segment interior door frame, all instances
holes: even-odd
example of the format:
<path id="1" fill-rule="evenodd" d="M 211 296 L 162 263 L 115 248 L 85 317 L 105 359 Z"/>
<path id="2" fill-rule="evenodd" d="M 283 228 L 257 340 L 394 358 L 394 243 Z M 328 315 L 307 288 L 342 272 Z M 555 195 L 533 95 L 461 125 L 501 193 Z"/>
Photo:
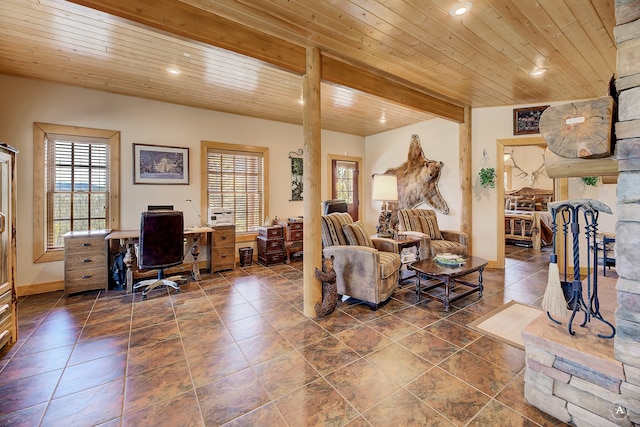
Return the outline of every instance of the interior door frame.
<path id="1" fill-rule="evenodd" d="M 341 161 L 348 161 L 356 163 L 359 171 L 357 181 L 358 179 L 358 197 L 359 203 L 357 208 L 359 220 L 364 221 L 362 214 L 362 177 L 362 173 L 363 167 L 362 158 L 360 157 L 349 156 L 333 154 L 327 154 L 327 198 L 331 198 L 332 192 L 332 176 L 333 172 L 332 169 L 332 165 L 334 160 Z"/>
<path id="2" fill-rule="evenodd" d="M 541 135 L 536 137 L 516 138 L 500 139 L 496 140 L 496 176 L 497 198 L 497 251 L 496 268 L 505 268 L 505 259 L 504 206 L 505 191 L 504 188 L 504 151 L 505 147 L 533 146 L 541 146 L 546 148 L 547 144 Z M 556 178 L 554 181 L 554 201 L 568 199 L 568 178 Z M 563 266 L 564 262 L 558 255 L 558 264 Z M 565 252 L 563 251 L 557 251 L 558 254 Z"/>

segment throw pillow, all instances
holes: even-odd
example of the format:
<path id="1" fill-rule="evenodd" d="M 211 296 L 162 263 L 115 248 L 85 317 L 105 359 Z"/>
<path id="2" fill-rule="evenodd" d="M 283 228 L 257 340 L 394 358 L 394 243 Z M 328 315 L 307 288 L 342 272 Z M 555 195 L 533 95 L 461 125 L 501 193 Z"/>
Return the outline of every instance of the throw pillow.
<path id="1" fill-rule="evenodd" d="M 344 233 L 349 245 L 365 246 L 374 248 L 374 246 L 361 221 L 356 221 L 356 222 L 347 224 L 343 224 L 343 229 Z"/>
<path id="2" fill-rule="evenodd" d="M 442 240 L 443 238 L 439 229 L 438 225 L 436 221 L 430 217 L 420 216 L 420 220 L 422 229 L 425 234 L 429 235 L 431 239 L 438 240 Z"/>

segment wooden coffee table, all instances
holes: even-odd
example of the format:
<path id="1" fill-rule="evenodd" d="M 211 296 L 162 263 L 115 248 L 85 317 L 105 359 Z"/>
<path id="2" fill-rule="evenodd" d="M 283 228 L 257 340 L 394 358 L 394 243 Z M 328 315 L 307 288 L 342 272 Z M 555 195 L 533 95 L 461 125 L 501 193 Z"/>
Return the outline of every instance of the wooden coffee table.
<path id="1" fill-rule="evenodd" d="M 465 264 L 452 266 L 440 264 L 432 260 L 425 259 L 414 262 L 409 265 L 409 269 L 414 270 L 417 275 L 417 283 L 416 290 L 419 301 L 423 292 L 439 287 L 444 286 L 444 292 L 440 295 L 433 295 L 425 292 L 427 297 L 441 301 L 445 307 L 445 312 L 450 312 L 450 302 L 459 299 L 476 292 L 482 297 L 483 287 L 483 271 L 487 264 L 487 259 L 472 256 L 465 259 Z M 478 283 L 473 283 L 458 279 L 461 277 L 475 272 L 479 272 Z M 457 284 L 470 288 L 462 292 L 455 292 L 455 295 L 451 295 L 451 291 Z M 435 282 L 426 287 L 421 287 L 421 280 L 435 280 Z"/>

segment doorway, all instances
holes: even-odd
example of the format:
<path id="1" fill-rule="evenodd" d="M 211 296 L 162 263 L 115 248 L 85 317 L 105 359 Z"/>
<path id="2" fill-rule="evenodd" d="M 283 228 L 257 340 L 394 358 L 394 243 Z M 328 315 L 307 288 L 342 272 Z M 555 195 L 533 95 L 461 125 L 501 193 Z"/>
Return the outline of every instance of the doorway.
<path id="1" fill-rule="evenodd" d="M 496 176 L 497 198 L 497 251 L 496 268 L 505 268 L 505 169 L 504 158 L 505 148 L 513 147 L 534 146 L 540 146 L 546 148 L 547 145 L 543 137 L 538 137 L 518 138 L 502 139 L 496 140 Z M 566 200 L 568 197 L 568 182 L 567 178 L 561 178 L 559 179 L 554 179 L 554 200 Z"/>
<path id="2" fill-rule="evenodd" d="M 361 188 L 360 169 L 361 159 L 354 157 L 329 155 L 328 164 L 330 170 L 328 174 L 329 178 L 328 186 L 330 199 L 341 199 L 346 201 L 348 212 L 355 222 L 360 218 L 360 186 Z"/>

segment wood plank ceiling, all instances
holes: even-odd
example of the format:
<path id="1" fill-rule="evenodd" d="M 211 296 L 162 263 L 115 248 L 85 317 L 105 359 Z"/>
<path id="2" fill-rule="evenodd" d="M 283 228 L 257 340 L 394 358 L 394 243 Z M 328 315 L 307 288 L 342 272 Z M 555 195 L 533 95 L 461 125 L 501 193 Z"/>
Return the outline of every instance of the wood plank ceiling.
<path id="1" fill-rule="evenodd" d="M 448 14 L 456 0 L 121 0 L 1 0 L 0 5 L 0 73 L 44 80 L 296 124 L 302 123 L 301 94 L 305 47 L 318 46 L 323 54 L 322 122 L 325 129 L 365 136 L 429 119 L 437 116 L 461 122 L 461 106 L 484 107 L 543 103 L 599 97 L 607 93 L 608 81 L 615 72 L 616 54 L 613 32 L 614 24 L 614 0 L 474 0 L 472 11 L 460 18 Z M 528 73 L 537 68 L 549 69 L 543 76 L 531 77 Z"/>

